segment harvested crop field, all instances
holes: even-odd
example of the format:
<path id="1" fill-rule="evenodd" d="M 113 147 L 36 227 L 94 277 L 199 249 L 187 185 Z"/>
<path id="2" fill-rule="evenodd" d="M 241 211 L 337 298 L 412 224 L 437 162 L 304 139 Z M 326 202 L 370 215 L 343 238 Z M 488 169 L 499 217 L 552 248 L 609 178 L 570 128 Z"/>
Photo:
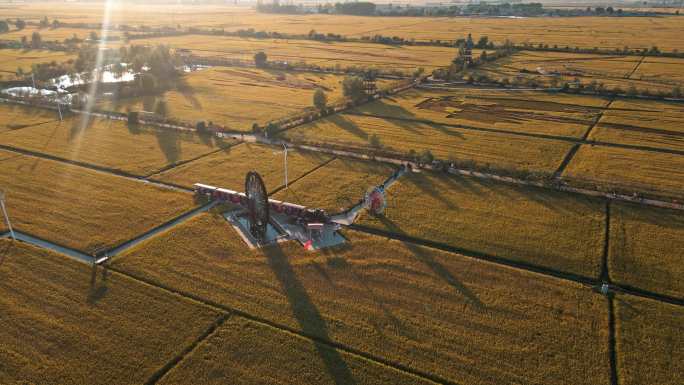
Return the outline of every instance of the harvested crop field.
<path id="1" fill-rule="evenodd" d="M 681 155 L 655 152 L 598 146 L 582 145 L 562 176 L 570 181 L 609 191 L 613 189 L 625 193 L 643 193 L 649 195 L 664 196 L 678 199 L 684 197 L 684 159 Z"/>
<path id="2" fill-rule="evenodd" d="M 563 94 L 556 94 L 534 91 L 511 92 L 503 90 L 483 90 L 475 88 L 463 88 L 445 91 L 411 90 L 358 107 L 354 111 L 363 114 L 391 119 L 411 121 L 416 120 L 466 127 L 472 127 L 524 133 L 560 136 L 578 138 L 582 136 L 608 102 L 605 98 Z"/>
<path id="3" fill-rule="evenodd" d="M 4 169 L 0 176 L 0 185 L 7 194 L 7 206 L 15 229 L 75 249 L 90 253 L 121 243 L 187 211 L 194 206 L 192 195 L 145 184 L 132 180 L 62 163 L 0 150 L 0 163 Z"/>
<path id="4" fill-rule="evenodd" d="M 436 242 L 477 253 L 482 253 L 551 269 L 596 278 L 599 274 L 604 237 L 605 205 L 602 201 L 574 195 L 532 188 L 524 188 L 462 176 L 457 177 L 426 172 L 404 174 L 388 191 L 388 206 L 383 216 L 375 217 L 364 215 L 359 224 L 399 235 L 404 235 Z"/>
<path id="5" fill-rule="evenodd" d="M 9 131 L 26 128 L 26 127 L 54 122 L 58 120 L 58 116 L 56 111 L 45 110 L 41 109 L 30 108 L 18 105 L 0 103 L 0 134 Z M 4 140 L 2 143 L 5 144 Z"/>
<path id="6" fill-rule="evenodd" d="M 58 63 L 67 61 L 74 58 L 75 55 L 63 52 L 42 50 L 0 49 L 0 79 L 5 80 L 17 79 L 16 72 L 20 68 L 26 73 L 30 72 L 33 64 L 49 63 L 53 61 Z M 5 35 L 0 35 L 3 39 Z"/>
<path id="7" fill-rule="evenodd" d="M 674 58 L 646 57 L 631 77 L 637 79 L 668 87 L 684 86 L 684 59 Z"/>
<path id="8" fill-rule="evenodd" d="M 195 383 L 208 384 L 225 384 L 226 378 L 231 378 L 231 384 L 239 385 L 256 384 L 324 384 L 357 383 L 357 379 L 365 384 L 386 384 L 407 385 L 420 384 L 429 385 L 434 383 L 352 355 L 272 327 L 235 317 L 222 326 L 204 343 L 161 381 L 160 385 L 183 384 L 191 377 Z"/>
<path id="9" fill-rule="evenodd" d="M 264 126 L 269 121 L 287 117 L 313 107 L 312 99 L 316 88 L 323 89 L 330 104 L 342 97 L 341 85 L 342 77 L 338 75 L 239 68 L 216 67 L 187 74 L 183 77 L 184 83 L 179 89 L 166 92 L 158 98 L 124 98 L 113 101 L 102 102 L 99 107 L 122 112 L 129 110 L 154 111 L 154 104 L 161 100 L 166 101 L 166 117 L 193 123 L 201 120 L 224 126 L 229 130 L 250 132 L 254 123 Z"/>
<path id="10" fill-rule="evenodd" d="M 684 311 L 681 307 L 673 305 L 627 295 L 618 295 L 615 301 L 616 321 L 616 340 L 618 376 L 621 384 L 628 385 L 653 384 L 668 385 L 681 385 L 681 374 L 684 370 L 684 330 L 681 323 L 684 318 Z"/>
<path id="11" fill-rule="evenodd" d="M 636 87 L 637 91 L 648 90 L 652 92 L 661 91 L 669 92 L 679 83 L 671 81 L 665 81 L 654 76 L 649 76 L 652 72 L 653 65 L 648 65 L 643 76 L 638 74 L 644 64 L 641 56 L 568 53 L 559 52 L 522 51 L 511 56 L 472 70 L 468 73 L 485 75 L 494 80 L 501 81 L 505 79 L 511 83 L 518 82 L 522 84 L 533 79 L 540 85 L 559 87 L 566 83 L 571 84 L 577 80 L 588 86 L 592 82 L 605 89 L 612 90 L 618 88 L 624 93 L 632 87 Z M 673 64 L 671 69 L 677 68 Z"/>
<path id="12" fill-rule="evenodd" d="M 684 151 L 684 107 L 681 103 L 660 101 L 619 99 L 613 102 L 609 108 L 604 113 L 598 125 L 593 129 L 589 139 L 606 142 Z"/>
<path id="13" fill-rule="evenodd" d="M 86 163 L 139 175 L 146 175 L 171 165 L 231 146 L 235 141 L 216 138 L 209 134 L 201 136 L 188 132 L 182 132 L 172 129 L 163 129 L 152 127 L 130 127 L 123 121 L 96 118 L 91 120 L 84 119 L 81 115 L 62 120 L 8 132 L 0 133 L 0 139 L 4 145 Z"/>
<path id="14" fill-rule="evenodd" d="M 237 59 L 252 61 L 254 54 L 261 51 L 267 54 L 268 59 L 293 63 L 303 62 L 324 67 L 333 67 L 337 65 L 344 67 L 361 66 L 405 71 L 409 74 L 418 68 L 423 68 L 427 71 L 448 66 L 456 54 L 456 49 L 451 47 L 417 46 L 397 46 L 358 42 L 322 42 L 311 40 L 261 39 L 199 35 L 186 35 L 182 36 L 132 40 L 134 44 L 164 44 L 172 47 L 189 49 L 197 56 Z"/>
<path id="15" fill-rule="evenodd" d="M 202 214 L 158 238 L 145 242 L 112 261 L 114 268 L 223 304 L 322 339 L 342 344 L 458 383 L 481 384 L 524 382 L 552 384 L 594 384 L 608 382 L 607 305 L 605 299 L 580 285 L 419 247 L 353 232 L 344 233 L 350 240 L 349 245 L 312 254 L 291 242 L 259 250 L 245 250 L 243 242 L 219 214 Z"/>
<path id="16" fill-rule="evenodd" d="M 560 164 L 572 144 L 566 141 L 528 137 L 505 133 L 478 131 L 433 123 L 415 122 L 342 113 L 288 130 L 285 135 L 294 142 L 311 143 L 325 142 L 352 148 L 368 150 L 373 149 L 371 142 L 373 135 L 378 137 L 382 150 L 405 154 L 412 150 L 419 152 L 429 150 L 438 158 L 444 160 L 450 159 L 458 162 L 469 163 L 473 162 L 482 167 L 489 167 L 493 169 L 520 170 L 542 173 L 552 173 Z"/>
<path id="17" fill-rule="evenodd" d="M 609 253 L 609 270 L 613 281 L 620 284 L 643 289 L 677 298 L 684 298 L 684 283 L 680 278 L 684 273 L 682 262 L 684 255 L 684 215 L 681 211 L 642 207 L 630 204 L 613 204 L 611 210 L 610 246 Z"/>
<path id="18" fill-rule="evenodd" d="M 144 383 L 157 370 L 188 346 L 220 316 L 206 307 L 133 280 L 116 273 L 102 271 L 59 255 L 18 242 L 0 239 L 0 313 L 2 349 L 0 349 L 0 383 L 7 384 L 31 383 L 78 384 Z"/>
<path id="19" fill-rule="evenodd" d="M 256 144 L 244 143 L 228 149 L 179 166 L 155 176 L 154 179 L 191 188 L 194 183 L 202 183 L 244 192 L 245 174 L 254 169 L 260 174 L 268 190 L 273 191 L 284 184 L 284 156 L 282 147 L 275 147 Z M 330 159 L 331 157 L 317 153 L 289 149 L 288 154 L 288 177 L 291 182 L 302 176 Z"/>
<path id="20" fill-rule="evenodd" d="M 337 158 L 324 166 L 312 172 L 275 195 L 273 198 L 310 207 L 323 209 L 330 213 L 340 212 L 352 207 L 361 201 L 369 190 L 383 182 L 395 172 L 395 168 L 381 163 L 371 162 L 341 158 Z"/>

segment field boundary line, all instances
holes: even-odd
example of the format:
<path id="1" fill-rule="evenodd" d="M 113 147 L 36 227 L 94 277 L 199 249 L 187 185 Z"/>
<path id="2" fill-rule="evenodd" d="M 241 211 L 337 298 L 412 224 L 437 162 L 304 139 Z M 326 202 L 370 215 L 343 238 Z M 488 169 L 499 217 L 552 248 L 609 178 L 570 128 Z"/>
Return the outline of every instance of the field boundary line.
<path id="1" fill-rule="evenodd" d="M 42 125 L 59 121 L 59 119 L 53 119 L 55 120 L 50 120 L 32 124 L 23 125 L 20 127 L 14 128 L 10 128 L 6 131 L 0 133 L 0 135 L 16 131 L 22 130 L 26 128 L 31 128 Z"/>
<path id="2" fill-rule="evenodd" d="M 212 322 L 207 329 L 196 338 L 190 345 L 186 347 L 174 357 L 154 373 L 152 375 L 144 384 L 147 385 L 154 385 L 160 381 L 168 373 L 179 364 L 203 342 L 216 333 L 217 331 L 230 317 L 230 313 L 223 313 L 218 316 L 217 319 Z"/>
<path id="3" fill-rule="evenodd" d="M 598 279 L 593 278 L 579 274 L 562 271 L 521 261 L 517 261 L 481 252 L 426 239 L 396 233 L 370 227 L 363 225 L 353 224 L 347 227 L 355 231 L 370 234 L 434 249 L 437 250 L 457 254 L 470 258 L 529 272 L 552 277 L 563 280 L 570 281 L 593 287 L 599 283 Z"/>
<path id="4" fill-rule="evenodd" d="M 152 177 L 163 173 L 178 167 L 186 164 L 220 152 L 228 150 L 244 142 L 239 141 L 239 142 L 230 145 L 222 148 L 217 149 L 195 157 L 171 164 L 165 166 L 157 170 L 142 177 L 143 179 L 147 179 L 151 180 Z"/>
<path id="5" fill-rule="evenodd" d="M 644 206 L 648 206 L 664 208 L 675 210 L 684 210 L 684 204 L 657 199 L 646 198 L 642 199 L 631 196 L 578 187 L 573 187 L 566 184 L 562 185 L 557 183 L 553 186 L 546 182 L 526 180 L 514 177 L 453 167 L 450 167 L 446 172 L 453 175 L 467 176 L 480 179 L 491 180 L 512 185 L 533 187 L 572 194 L 634 203 Z M 284 141 L 273 141 L 263 140 L 259 143 L 274 144 L 286 144 L 292 148 L 297 148 L 312 151 L 336 155 L 349 158 L 366 160 L 395 165 L 409 165 L 413 168 L 423 168 L 427 170 L 435 170 L 432 166 L 428 165 L 419 166 L 414 162 L 392 157 L 371 155 L 358 152 L 357 149 L 351 150 L 343 150 L 318 146 L 319 145 Z"/>
<path id="6" fill-rule="evenodd" d="M 609 358 L 610 368 L 610 375 L 611 385 L 619 385 L 618 377 L 617 360 L 616 326 L 615 315 L 614 295 L 607 295 L 608 307 L 608 329 L 609 333 L 608 338 Z"/>
<path id="7" fill-rule="evenodd" d="M 357 112 L 344 112 L 339 115 L 348 115 L 364 117 L 369 117 L 388 120 L 393 120 L 409 122 L 422 123 L 430 125 L 439 125 L 447 127 L 458 128 L 466 130 L 487 132 L 494 133 L 508 134 L 512 135 L 530 137 L 541 139 L 565 141 L 576 143 L 582 139 L 569 136 L 552 135 L 546 134 L 525 132 L 509 130 L 463 125 L 458 124 L 437 122 L 425 119 L 415 119 L 409 118 L 391 117 L 379 115 Z"/>
<path id="8" fill-rule="evenodd" d="M 405 235 L 401 235 L 391 232 L 362 225 L 353 224 L 347 227 L 355 231 L 383 237 L 413 244 L 441 251 L 452 253 L 470 258 L 484 261 L 498 265 L 504 266 L 562 280 L 574 282 L 595 288 L 599 287 L 602 283 L 600 278 L 593 278 L 578 274 L 560 271 L 550 268 L 509 259 L 472 250 L 465 249 L 435 241 Z M 675 298 L 667 295 L 625 285 L 620 285 L 611 283 L 607 285 L 611 291 L 626 293 L 635 296 L 680 306 L 684 306 L 684 299 Z"/>
<path id="9" fill-rule="evenodd" d="M 182 190 L 182 192 L 190 192 L 193 190 L 186 188 L 182 188 L 162 182 L 148 180 L 143 177 L 123 171 L 76 160 L 72 160 L 52 155 L 34 151 L 10 146 L 4 144 L 0 144 L 0 149 L 28 156 L 45 159 L 66 164 L 77 167 L 82 167 L 97 172 L 113 176 L 120 177 L 146 184 L 177 191 Z"/>
<path id="10" fill-rule="evenodd" d="M 203 205 L 198 206 L 144 232 L 128 240 L 124 241 L 101 252 L 95 253 L 95 257 L 110 258 L 123 252 L 139 243 L 143 242 L 169 230 L 193 218 L 198 215 L 208 211 L 219 203 L 218 201 L 211 201 Z"/>
<path id="11" fill-rule="evenodd" d="M 642 55 L 640 59 L 635 66 L 631 71 L 624 79 L 632 80 L 632 76 L 634 75 L 645 59 L 646 57 L 646 55 Z"/>
<path id="12" fill-rule="evenodd" d="M 611 283 L 609 271 L 608 261 L 608 257 L 610 252 L 610 241 L 611 211 L 611 201 L 607 199 L 605 207 L 605 227 L 603 249 L 602 257 L 601 276 L 600 274 L 601 280 L 605 283 Z"/>
<path id="13" fill-rule="evenodd" d="M 309 170 L 307 172 L 291 181 L 288 181 L 288 186 L 293 184 L 316 171 L 326 166 L 333 161 L 339 159 L 334 154 L 331 158 Z M 286 187 L 283 183 L 267 195 L 271 196 L 281 191 Z"/>
<path id="14" fill-rule="evenodd" d="M 579 142 L 570 149 L 557 169 L 554 173 L 553 176 L 554 179 L 560 179 L 565 170 L 579 150 L 582 144 L 586 144 L 588 140 L 590 134 L 593 130 L 599 123 L 602 118 L 605 111 L 610 108 L 610 107 L 615 99 L 613 97 L 597 115 L 594 121 L 587 129 L 584 133 Z"/>

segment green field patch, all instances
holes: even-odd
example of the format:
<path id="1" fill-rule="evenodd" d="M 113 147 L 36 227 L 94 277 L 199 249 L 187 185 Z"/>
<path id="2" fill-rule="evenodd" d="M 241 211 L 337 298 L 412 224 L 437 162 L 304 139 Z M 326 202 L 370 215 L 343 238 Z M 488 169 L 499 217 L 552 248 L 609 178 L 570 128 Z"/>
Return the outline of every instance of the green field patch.
<path id="1" fill-rule="evenodd" d="M 607 191 L 613 189 L 627 194 L 638 193 L 669 197 L 677 199 L 684 197 L 684 159 L 681 155 L 599 146 L 582 145 L 565 170 L 563 177 L 572 182 Z"/>
<path id="2" fill-rule="evenodd" d="M 382 149 L 407 154 L 411 149 L 418 152 L 429 150 L 439 159 L 467 162 L 474 162 L 480 166 L 496 169 L 521 170 L 533 172 L 552 173 L 559 165 L 572 144 L 564 141 L 524 137 L 510 134 L 474 131 L 433 123 L 410 122 L 393 119 L 343 114 L 339 114 L 286 131 L 286 137 L 294 141 L 331 143 L 357 149 L 372 149 L 371 140 L 374 134 L 379 140 Z"/>
<path id="3" fill-rule="evenodd" d="M 284 175 L 285 169 L 283 148 L 256 144 L 244 143 L 228 149 L 179 166 L 157 175 L 155 179 L 189 187 L 196 183 L 202 183 L 244 192 L 245 175 L 252 170 L 259 172 L 268 190 L 272 191 L 284 184 Z M 288 179 L 291 183 L 306 173 L 330 159 L 327 155 L 311 152 L 289 149 L 287 156 Z"/>
<path id="4" fill-rule="evenodd" d="M 657 384 L 662 385 L 681 385 L 681 375 L 684 371 L 684 330 L 681 323 L 684 318 L 684 310 L 678 306 L 627 295 L 618 295 L 615 300 L 616 324 L 616 343 L 618 378 L 621 385 Z"/>
<path id="5" fill-rule="evenodd" d="M 90 253 L 112 246 L 139 235 L 191 209 L 195 204 L 191 194 L 174 191 L 95 171 L 54 161 L 31 157 L 0 150 L 0 165 L 4 171 L 0 175 L 0 185 L 7 195 L 7 207 L 14 228 L 56 243 Z"/>
<path id="6" fill-rule="evenodd" d="M 75 116 L 67 119 L 0 134 L 1 143 L 18 148 L 51 155 L 62 158 L 91 164 L 143 176 L 167 167 L 232 145 L 236 141 L 229 139 L 219 139 L 209 134 L 201 135 L 169 129 L 150 127 L 130 127 L 123 121 L 96 118 L 89 121 L 80 116 Z"/>
<path id="7" fill-rule="evenodd" d="M 225 384 L 226 379 L 230 378 L 232 384 L 272 384 L 277 383 L 300 384 L 351 384 L 355 383 L 372 384 L 434 384 L 434 382 L 422 379 L 338 350 L 296 335 L 240 318 L 235 317 L 222 326 L 204 343 L 183 360 L 181 364 L 168 373 L 160 383 L 161 385 L 182 384 L 193 378 L 194 383 L 211 384 Z"/>
<path id="8" fill-rule="evenodd" d="M 681 263 L 684 257 L 684 214 L 680 211 L 670 210 L 626 204 L 614 204 L 611 209 L 611 218 L 609 260 L 609 271 L 614 282 L 631 286 L 678 298 L 684 298 L 684 284 L 679 277 L 684 275 L 684 267 Z"/>
<path id="9" fill-rule="evenodd" d="M 598 277 L 600 268 L 604 233 L 604 204 L 598 200 L 546 190 L 527 188 L 472 178 L 422 172 L 404 174 L 388 191 L 388 206 L 383 216 L 375 217 L 364 215 L 360 224 L 397 234 L 420 238 L 472 251 L 590 277 Z"/>
<path id="10" fill-rule="evenodd" d="M 112 272 L 104 272 L 54 253 L 42 250 L 16 241 L 0 240 L 0 339 L 2 343 L 0 350 L 0 383 L 7 384 L 33 383 L 38 384 L 87 384 L 144 383 L 151 375 L 177 355 L 203 333 L 219 315 L 216 311 Z"/>
<path id="11" fill-rule="evenodd" d="M 332 213 L 343 211 L 359 203 L 370 189 L 382 183 L 396 171 L 395 167 L 380 163 L 342 158 L 338 158 L 318 169 L 276 194 L 273 198 L 314 208 L 320 208 Z"/>
<path id="12" fill-rule="evenodd" d="M 529 383 L 562 384 L 594 384 L 608 382 L 607 306 L 604 298 L 581 285 L 395 241 L 354 232 L 346 232 L 349 243 L 343 247 L 314 253 L 305 251 L 298 243 L 290 242 L 263 249 L 250 250 L 219 214 L 207 213 L 197 217 L 158 237 L 141 244 L 113 260 L 113 266 L 149 280 L 193 294 L 326 340 L 333 341 L 406 366 L 428 372 L 457 383 L 472 384 Z"/>

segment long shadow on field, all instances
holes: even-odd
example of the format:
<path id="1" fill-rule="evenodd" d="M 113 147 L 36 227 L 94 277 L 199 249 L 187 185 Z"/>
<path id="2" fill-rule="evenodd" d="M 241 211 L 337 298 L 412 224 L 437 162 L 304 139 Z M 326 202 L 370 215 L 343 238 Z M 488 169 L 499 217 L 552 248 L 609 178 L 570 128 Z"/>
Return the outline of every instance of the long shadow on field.
<path id="1" fill-rule="evenodd" d="M 1 266 L 9 253 L 12 246 L 12 242 L 5 242 L 4 246 L 1 248 L 0 249 L 0 266 Z"/>
<path id="2" fill-rule="evenodd" d="M 87 300 L 88 304 L 94 304 L 105 296 L 108 290 L 107 284 L 108 272 L 106 264 L 102 268 L 102 279 L 98 283 L 97 273 L 100 268 L 98 265 L 93 264 L 91 273 L 91 277 L 88 295 Z"/>
<path id="3" fill-rule="evenodd" d="M 269 265 L 275 274 L 287 297 L 294 315 L 303 333 L 310 336 L 315 336 L 327 341 L 332 341 L 329 335 L 325 321 L 296 275 L 286 256 L 277 244 L 264 248 L 264 252 L 268 260 Z M 333 349 L 314 341 L 316 349 L 330 376 L 337 385 L 352 385 L 356 383 L 347 364 L 337 350 Z"/>
<path id="4" fill-rule="evenodd" d="M 329 116 L 329 121 L 345 131 L 359 138 L 364 140 L 368 140 L 368 133 L 363 130 L 357 125 L 352 121 L 339 114 L 336 114 L 330 117 Z"/>
<path id="5" fill-rule="evenodd" d="M 176 88 L 181 95 L 192 105 L 193 109 L 201 111 L 203 109 L 200 101 L 195 95 L 196 93 L 193 87 L 189 84 L 185 75 L 177 81 Z"/>
<path id="6" fill-rule="evenodd" d="M 413 253 L 416 258 L 427 266 L 437 275 L 444 280 L 459 293 L 465 297 L 466 301 L 479 310 L 483 310 L 485 306 L 476 295 L 458 280 L 446 267 L 436 260 L 427 252 L 425 248 L 420 247 L 410 242 L 403 241 L 402 243 Z M 385 226 L 388 231 L 395 233 L 401 236 L 409 236 L 392 221 L 384 216 L 379 216 L 378 220 Z"/>
<path id="7" fill-rule="evenodd" d="M 181 153 L 180 133 L 174 129 L 156 129 L 156 135 L 160 150 L 162 151 L 166 159 L 169 164 L 174 164 L 180 159 Z"/>
<path id="8" fill-rule="evenodd" d="M 436 199 L 446 206 L 449 209 L 456 209 L 459 207 L 452 200 L 445 198 L 447 191 L 440 191 L 439 186 L 436 185 L 432 178 L 431 178 L 424 173 L 411 173 L 406 175 L 402 181 L 405 180 L 412 184 L 416 187 L 421 190 L 424 195 Z"/>

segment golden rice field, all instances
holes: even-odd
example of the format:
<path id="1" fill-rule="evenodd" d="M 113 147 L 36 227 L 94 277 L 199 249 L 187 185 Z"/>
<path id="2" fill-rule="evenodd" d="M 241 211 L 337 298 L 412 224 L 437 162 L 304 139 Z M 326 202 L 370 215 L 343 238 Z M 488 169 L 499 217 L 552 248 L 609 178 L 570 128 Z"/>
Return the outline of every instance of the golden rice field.
<path id="1" fill-rule="evenodd" d="M 244 192 L 245 175 L 250 171 L 257 171 L 261 176 L 269 192 L 284 185 L 284 156 L 282 147 L 274 147 L 257 144 L 243 143 L 225 150 L 182 165 L 171 169 L 155 176 L 153 179 L 189 187 L 196 183 L 201 183 Z M 330 157 L 318 153 L 294 150 L 288 150 L 288 180 L 292 182 L 330 159 Z"/>
<path id="2" fill-rule="evenodd" d="M 684 107 L 681 103 L 646 100 L 622 100 L 618 99 L 611 104 L 610 108 L 605 111 L 598 124 L 592 131 L 588 139 L 607 142 L 684 151 Z"/>
<path id="3" fill-rule="evenodd" d="M 5 132 L 21 129 L 32 126 L 50 123 L 58 120 L 58 116 L 56 111 L 52 111 L 25 107 L 19 105 L 0 103 L 0 135 Z M 4 140 L 1 144 L 5 144 Z"/>
<path id="4" fill-rule="evenodd" d="M 458 177 L 422 172 L 404 174 L 388 191 L 388 206 L 384 215 L 379 217 L 364 215 L 359 224 L 401 235 L 405 235 L 437 242 L 478 253 L 482 253 L 571 273 L 598 278 L 600 268 L 604 237 L 605 205 L 602 201 L 546 190 L 519 187 L 462 176 Z"/>
<path id="5" fill-rule="evenodd" d="M 40 28 L 36 26 L 27 26 L 26 28 L 21 30 L 13 29 L 9 32 L 0 34 L 0 39 L 5 40 L 14 40 L 19 41 L 25 36 L 30 43 L 33 32 L 38 32 L 41 36 L 43 41 L 57 41 L 61 42 L 66 39 L 70 39 L 75 36 L 80 39 L 89 39 L 91 32 L 96 32 L 100 37 L 103 32 L 99 29 L 73 28 L 66 27 L 54 28 Z M 121 35 L 116 31 L 110 31 L 108 35 L 110 38 Z M 44 16 L 50 16 L 49 12 L 44 14 Z M 4 10 L 0 7 L 0 12 Z M 6 12 L 2 12 L 4 16 Z M 43 15 L 39 17 L 42 19 Z"/>
<path id="6" fill-rule="evenodd" d="M 681 261 L 684 256 L 684 214 L 679 211 L 653 208 L 647 208 L 629 204 L 613 204 L 611 208 L 610 247 L 608 256 L 609 270 L 613 281 L 621 284 L 645 289 L 677 298 L 684 298 L 684 284 L 680 278 L 684 272 Z"/>
<path id="7" fill-rule="evenodd" d="M 211 27 L 232 30 L 252 28 L 256 30 L 275 31 L 283 33 L 306 34 L 312 29 L 322 33 L 335 33 L 355 37 L 379 34 L 423 41 L 428 40 L 452 40 L 472 33 L 475 37 L 486 35 L 492 40 L 500 43 L 507 39 L 515 42 L 589 48 L 622 48 L 626 45 L 632 48 L 649 48 L 656 43 L 660 49 L 670 50 L 675 49 L 684 50 L 684 43 L 681 38 L 681 21 L 679 17 L 568 17 L 511 19 L 507 18 L 474 18 L 460 17 L 446 18 L 414 17 L 386 18 L 334 15 L 290 15 L 260 14 L 250 7 L 207 5 L 200 7 L 189 5 L 140 5 L 125 3 L 111 6 L 110 19 L 113 24 L 147 25 L 154 26 Z M 35 21 L 47 16 L 67 22 L 81 22 L 100 23 L 105 12 L 102 4 L 44 3 L 13 4 L 0 8 L 1 13 L 9 18 L 20 17 Z"/>
<path id="8" fill-rule="evenodd" d="M 451 47 L 417 46 L 398 46 L 353 42 L 322 42 L 310 40 L 262 39 L 199 35 L 186 35 L 182 36 L 132 40 L 132 44 L 147 44 L 152 45 L 163 44 L 176 48 L 190 49 L 194 55 L 246 60 L 251 61 L 256 53 L 261 51 L 267 54 L 269 60 L 274 60 L 294 63 L 303 62 L 328 67 L 340 66 L 345 67 L 359 66 L 383 69 L 402 70 L 409 73 L 421 67 L 428 71 L 441 67 L 448 66 L 456 54 L 456 49 Z"/>
<path id="9" fill-rule="evenodd" d="M 17 78 L 16 73 L 20 67 L 26 73 L 30 72 L 33 64 L 49 63 L 53 61 L 60 63 L 73 59 L 75 55 L 63 52 L 42 50 L 0 49 L 0 80 L 13 80 Z M 4 35 L 0 35 L 0 39 Z"/>
<path id="10" fill-rule="evenodd" d="M 241 239 L 218 214 L 203 214 L 164 234 L 139 245 L 111 261 L 114 267 L 147 280 L 199 296 L 328 341 L 333 341 L 409 367 L 432 373 L 455 383 L 492 384 L 523 382 L 554 384 L 586 384 L 607 383 L 609 374 L 608 345 L 608 307 L 605 299 L 580 285 L 419 247 L 353 232 L 344 233 L 351 243 L 341 247 L 311 254 L 292 242 L 257 250 L 246 250 Z M 330 367 L 339 368 L 341 357 L 319 352 Z M 247 346 L 249 333 L 238 336 L 240 346 Z M 246 355 L 240 362 L 246 366 L 254 355 Z"/>
<path id="11" fill-rule="evenodd" d="M 380 163 L 371 162 L 341 158 L 337 158 L 321 168 L 317 169 L 291 185 L 275 194 L 273 198 L 310 207 L 323 209 L 330 213 L 341 212 L 357 204 L 370 189 L 382 183 L 396 171 L 394 167 Z"/>
<path id="12" fill-rule="evenodd" d="M 313 94 L 318 87 L 325 92 L 330 104 L 342 98 L 341 83 L 343 77 L 337 75 L 278 71 L 242 68 L 215 67 L 184 75 L 182 85 L 176 89 L 160 95 L 157 99 L 148 97 L 124 98 L 100 102 L 101 108 L 123 112 L 129 110 L 155 112 L 155 103 L 160 99 L 166 101 L 167 117 L 192 123 L 202 120 L 224 126 L 229 130 L 250 131 L 254 122 L 264 126 L 269 121 L 287 117 L 313 107 Z"/>
<path id="13" fill-rule="evenodd" d="M 0 383 L 7 384 L 37 383 L 54 384 L 81 384 L 144 383 L 156 371 L 199 337 L 220 316 L 216 312 L 201 305 L 111 272 L 104 273 L 60 255 L 8 240 L 0 240 L 0 315 L 2 347 L 0 351 Z"/>
<path id="14" fill-rule="evenodd" d="M 616 339 L 618 376 L 621 384 L 629 385 L 648 384 L 677 385 L 681 383 L 681 374 L 684 370 L 684 352 L 681 348 L 684 343 L 684 335 L 681 321 L 684 317 L 684 312 L 681 307 L 627 295 L 618 295 L 615 301 L 616 317 Z"/>
<path id="15" fill-rule="evenodd" d="M 160 385 L 183 384 L 191 378 L 194 383 L 223 385 L 228 377 L 232 384 L 240 385 L 286 383 L 291 384 L 326 384 L 335 385 L 351 378 L 351 383 L 356 383 L 357 379 L 365 384 L 429 385 L 435 383 L 367 360 L 290 333 L 240 318 L 234 317 L 220 328 L 160 381 Z"/>
<path id="16" fill-rule="evenodd" d="M 681 155 L 599 146 L 583 145 L 563 173 L 563 178 L 573 182 L 579 182 L 586 185 L 599 187 L 604 190 L 616 189 L 626 193 L 637 192 L 680 199 L 684 197 L 684 159 Z"/>
<path id="17" fill-rule="evenodd" d="M 77 115 L 61 121 L 57 120 L 47 123 L 0 133 L 1 143 L 13 147 L 52 155 L 60 158 L 82 162 L 139 175 L 146 175 L 167 167 L 211 152 L 220 150 L 234 144 L 233 140 L 216 138 L 209 134 L 200 136 L 193 133 L 153 127 L 130 127 L 123 121 L 96 118 L 89 121 L 84 119 L 84 115 Z"/>
<path id="18" fill-rule="evenodd" d="M 481 166 L 499 169 L 511 169 L 547 173 L 553 173 L 571 147 L 571 143 L 565 141 L 525 137 L 504 133 L 476 131 L 433 123 L 415 122 L 342 113 L 288 130 L 285 134 L 287 138 L 296 142 L 325 142 L 358 149 L 372 149 L 370 140 L 374 134 L 378 137 L 383 150 L 406 154 L 411 150 L 419 152 L 429 149 L 437 158 L 445 160 L 471 161 Z"/>
<path id="19" fill-rule="evenodd" d="M 13 226 L 17 229 L 52 242 L 90 253 L 113 246 L 143 233 L 191 209 L 194 205 L 193 198 L 190 194 L 178 192 L 54 161 L 31 157 L 0 150 L 0 164 L 3 170 L 0 174 L 0 185 L 7 195 L 7 206 Z"/>
<path id="20" fill-rule="evenodd" d="M 608 103 L 607 99 L 590 96 L 557 94 L 535 91 L 512 92 L 503 90 L 485 90 L 474 88 L 462 88 L 444 91 L 418 90 L 414 89 L 358 107 L 354 111 L 363 114 L 397 120 L 423 120 L 442 124 L 538 134 L 553 135 L 580 138 L 595 120 L 600 112 Z"/>

